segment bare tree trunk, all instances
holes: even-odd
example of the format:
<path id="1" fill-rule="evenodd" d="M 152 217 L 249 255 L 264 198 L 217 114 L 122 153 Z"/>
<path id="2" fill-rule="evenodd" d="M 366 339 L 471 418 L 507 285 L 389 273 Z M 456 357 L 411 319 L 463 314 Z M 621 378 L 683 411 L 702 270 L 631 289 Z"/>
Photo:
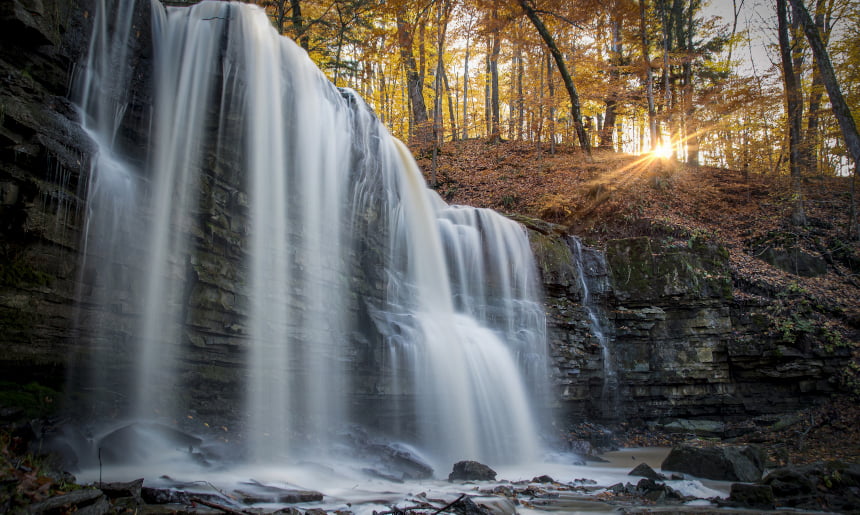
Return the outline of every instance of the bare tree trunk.
<path id="1" fill-rule="evenodd" d="M 649 54 L 649 44 L 647 32 L 646 15 L 646 8 L 647 0 L 640 0 L 639 4 L 640 8 L 640 32 L 643 58 L 646 66 L 646 95 L 648 107 L 648 121 L 650 141 L 650 149 L 655 150 L 657 143 L 657 124 L 654 94 L 654 88 L 653 71 Z"/>
<path id="2" fill-rule="evenodd" d="M 619 68 L 622 64 L 622 48 L 620 19 L 612 20 L 612 25 L 613 39 L 611 48 L 610 65 L 610 75 L 613 80 L 612 88 L 609 94 L 604 101 L 606 107 L 604 124 L 600 131 L 600 148 L 614 150 L 614 138 L 616 119 L 617 93 L 615 89 L 620 76 Z"/>
<path id="3" fill-rule="evenodd" d="M 550 144 L 550 154 L 555 156 L 556 148 L 556 127 L 555 90 L 555 85 L 552 74 L 552 56 L 547 52 L 546 67 L 547 72 L 548 92 L 550 105 L 549 110 L 549 118 L 550 124 L 549 128 Z"/>
<path id="4" fill-rule="evenodd" d="M 451 129 L 452 141 L 457 141 L 459 137 L 459 134 L 457 126 L 457 117 L 455 114 L 455 102 L 452 96 L 451 88 L 450 88 L 446 70 L 443 65 L 442 70 L 442 75 L 443 83 L 446 94 L 450 122 L 451 124 Z"/>
<path id="5" fill-rule="evenodd" d="M 290 0 L 292 14 L 291 19 L 294 31 L 302 48 L 309 52 L 309 38 L 305 31 L 303 18 L 300 4 L 300 0 Z"/>
<path id="6" fill-rule="evenodd" d="M 489 61 L 489 68 L 491 92 L 490 109 L 491 113 L 491 129 L 489 139 L 492 143 L 497 143 L 501 141 L 499 84 L 498 61 L 500 55 L 501 45 L 501 35 L 498 25 L 498 13 L 495 8 L 493 11 L 493 26 L 491 32 L 491 51 Z"/>
<path id="7" fill-rule="evenodd" d="M 487 43 L 486 63 L 485 90 L 484 94 L 485 106 L 485 116 L 486 136 L 489 138 L 493 131 L 492 123 L 491 102 L 491 81 L 490 77 L 491 73 L 491 66 L 492 40 L 488 38 Z"/>
<path id="8" fill-rule="evenodd" d="M 545 99 L 544 84 L 544 70 L 543 63 L 540 63 L 539 70 L 539 74 L 540 84 L 539 89 L 540 93 L 538 105 L 538 111 L 537 126 L 535 132 L 536 148 L 540 153 L 541 147 L 544 123 L 544 103 Z"/>
<path id="9" fill-rule="evenodd" d="M 413 41 L 412 26 L 405 20 L 404 11 L 400 10 L 396 15 L 398 43 L 402 62 L 406 72 L 408 94 L 411 106 L 411 110 L 414 126 L 412 132 L 412 137 L 421 144 L 425 144 L 429 138 L 427 110 L 423 95 L 423 82 L 419 74 L 416 61 L 413 52 Z"/>
<path id="10" fill-rule="evenodd" d="M 734 43 L 740 12 L 746 0 L 732 0 L 732 11 L 733 15 L 732 22 L 732 26 L 729 41 L 729 45 L 727 59 L 727 64 L 732 67 L 731 61 L 734 48 Z"/>
<path id="11" fill-rule="evenodd" d="M 695 110 L 694 103 L 694 86 L 692 78 L 692 57 L 694 50 L 694 14 L 695 0 L 690 0 L 688 14 L 686 22 L 687 26 L 685 48 L 688 54 L 683 67 L 684 75 L 685 104 L 685 116 L 684 120 L 685 132 L 684 143 L 687 150 L 687 163 L 692 166 L 699 166 L 699 139 L 696 131 L 694 114 Z"/>
<path id="12" fill-rule="evenodd" d="M 819 120 L 821 108 L 821 101 L 825 90 L 817 60 L 813 54 L 812 84 L 810 90 L 806 132 L 804 138 L 808 153 L 807 169 L 809 173 L 817 173 L 820 168 L 819 156 L 821 144 L 820 139 Z M 834 0 L 818 0 L 816 4 L 815 23 L 825 48 L 828 44 L 831 28 L 831 16 Z"/>
<path id="13" fill-rule="evenodd" d="M 786 105 L 789 129 L 789 162 L 794 202 L 791 218 L 792 223 L 796 225 L 806 225 L 806 220 L 803 202 L 801 167 L 801 148 L 802 107 L 799 97 L 799 90 L 800 86 L 797 82 L 789 37 L 789 31 L 788 16 L 786 0 L 777 0 L 778 32 L 780 50 L 786 94 Z"/>
<path id="14" fill-rule="evenodd" d="M 433 128 L 432 163 L 431 168 L 430 187 L 435 188 L 437 184 L 437 161 L 438 153 L 441 142 L 441 134 L 444 130 L 442 123 L 441 95 L 442 91 L 442 77 L 444 72 L 443 57 L 448 17 L 449 0 L 445 0 L 438 8 L 437 13 L 437 57 L 434 88 Z"/>
<path id="15" fill-rule="evenodd" d="M 545 26 L 528 0 L 518 0 L 520 5 L 535 27 L 547 46 L 555 61 L 558 69 L 561 74 L 571 102 L 571 113 L 574 126 L 581 147 L 590 162 L 591 158 L 591 147 L 583 125 L 579 97 L 571 75 L 569 73 L 562 54 L 556 44 L 554 39 Z"/>
<path id="16" fill-rule="evenodd" d="M 860 230 L 858 230 L 855 191 L 855 183 L 860 167 L 860 138 L 854 118 L 848 105 L 843 96 L 824 43 L 812 19 L 803 4 L 802 0 L 790 0 L 795 16 L 800 22 L 807 38 L 818 66 L 831 103 L 833 112 L 836 117 L 843 135 L 844 140 L 855 164 L 854 173 L 852 180 L 850 205 L 849 236 L 856 239 L 860 236 Z M 778 0 L 784 3 L 786 0 Z"/>
<path id="17" fill-rule="evenodd" d="M 671 73 L 671 67 L 669 57 L 671 32 L 670 21 L 669 17 L 666 11 L 667 7 L 661 1 L 660 5 L 663 30 L 663 37 L 662 41 L 663 53 L 663 72 L 662 77 L 664 100 L 663 113 L 665 117 L 664 123 L 669 132 L 669 141 L 665 144 L 672 145 L 671 139 L 673 130 L 672 123 L 672 96 L 671 81 L 670 77 Z"/>
<path id="18" fill-rule="evenodd" d="M 469 29 L 466 34 L 466 45 L 465 54 L 464 73 L 463 92 L 462 139 L 468 139 L 468 128 L 469 124 L 468 117 L 469 76 L 470 43 L 471 32 Z M 471 28 L 471 17 L 470 22 L 469 28 Z"/>
<path id="19" fill-rule="evenodd" d="M 525 118 L 523 86 L 524 64 L 522 46 L 522 42 L 517 41 L 517 51 L 516 89 L 517 93 L 516 100 L 517 107 L 516 134 L 516 140 L 523 140 L 523 133 L 525 122 Z"/>

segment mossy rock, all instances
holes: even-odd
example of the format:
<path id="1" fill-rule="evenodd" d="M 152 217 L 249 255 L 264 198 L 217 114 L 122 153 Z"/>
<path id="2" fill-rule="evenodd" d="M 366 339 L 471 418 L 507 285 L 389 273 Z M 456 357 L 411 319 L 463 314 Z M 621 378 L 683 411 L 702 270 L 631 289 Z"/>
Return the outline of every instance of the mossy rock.
<path id="1" fill-rule="evenodd" d="M 529 235 L 530 244 L 534 255 L 535 261 L 542 275 L 544 284 L 553 285 L 562 289 L 578 288 L 578 280 L 572 252 L 564 238 L 550 234 L 545 234 L 541 232 L 530 230 Z"/>
<path id="2" fill-rule="evenodd" d="M 52 388 L 33 382 L 23 385 L 7 382 L 0 382 L 0 408 L 19 410 L 22 415 L 27 418 L 35 418 L 47 416 L 55 412 L 58 407 L 60 393 Z"/>
<path id="3" fill-rule="evenodd" d="M 729 299 L 732 293 L 727 251 L 722 246 L 693 237 L 686 247 L 669 247 L 647 237 L 637 237 L 609 241 L 607 245 L 607 258 L 616 295 L 621 299 L 646 302 L 662 298 L 690 298 L 695 299 L 718 298 Z"/>

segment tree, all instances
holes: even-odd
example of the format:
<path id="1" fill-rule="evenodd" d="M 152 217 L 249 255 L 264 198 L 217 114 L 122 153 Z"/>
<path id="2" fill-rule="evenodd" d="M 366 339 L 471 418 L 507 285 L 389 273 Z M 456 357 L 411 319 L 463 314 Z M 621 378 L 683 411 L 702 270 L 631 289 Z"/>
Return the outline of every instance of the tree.
<path id="1" fill-rule="evenodd" d="M 856 178 L 860 169 L 860 139 L 855 120 L 848 105 L 843 96 L 832 65 L 830 58 L 818 29 L 809 14 L 801 0 L 790 0 L 794 15 L 799 21 L 808 40 L 820 72 L 822 81 L 828 93 L 834 114 L 838 121 L 845 141 L 855 165 L 851 186 L 851 201 L 848 231 L 852 238 L 858 238 L 855 193 Z M 786 0 L 778 0 L 784 4 Z"/>
<path id="2" fill-rule="evenodd" d="M 531 4 L 529 0 L 518 0 L 519 4 L 542 38 L 555 61 L 557 67 L 562 77 L 566 89 L 570 98 L 571 106 L 571 115 L 580 146 L 590 161 L 591 158 L 591 147 L 582 122 L 581 107 L 578 93 L 565 63 L 564 58 L 557 45 L 553 37 L 547 29 Z"/>
<path id="3" fill-rule="evenodd" d="M 433 128 L 433 144 L 430 186 L 436 188 L 437 160 L 438 150 L 441 143 L 441 138 L 440 133 L 443 132 L 442 123 L 441 95 L 443 83 L 442 79 L 444 75 L 443 59 L 448 21 L 450 10 L 450 0 L 443 0 L 437 8 L 437 61 L 435 73 L 434 90 Z"/>
<path id="4" fill-rule="evenodd" d="M 305 51 L 309 51 L 309 37 L 305 32 L 302 13 L 301 11 L 300 0 L 290 0 L 290 3 L 292 12 L 291 19 L 295 36 L 299 40 L 300 44 Z"/>
<path id="5" fill-rule="evenodd" d="M 806 225 L 806 220 L 803 202 L 801 167 L 802 123 L 802 104 L 801 89 L 795 69 L 795 63 L 792 57 L 792 48 L 789 37 L 789 28 L 787 0 L 777 0 L 778 35 L 785 91 L 786 110 L 788 121 L 789 151 L 789 159 L 790 173 L 794 198 L 792 213 L 790 218 L 792 223 L 796 225 Z"/>
<path id="6" fill-rule="evenodd" d="M 489 33 L 489 41 L 488 45 L 490 50 L 488 57 L 488 69 L 490 84 L 489 115 L 490 113 L 490 132 L 489 137 L 490 141 L 495 143 L 501 141 L 500 112 L 500 100 L 498 62 L 501 49 L 501 39 L 500 20 L 498 14 L 497 1 L 492 9 Z"/>
<path id="7" fill-rule="evenodd" d="M 423 10 L 413 22 L 407 19 L 408 14 L 405 4 L 396 10 L 397 39 L 402 65 L 405 71 L 412 118 L 412 138 L 420 144 L 425 144 L 430 140 L 429 119 L 424 97 L 424 86 L 413 51 L 414 31 L 417 20 L 424 14 Z"/>
<path id="8" fill-rule="evenodd" d="M 606 107 L 605 114 L 604 124 L 600 134 L 600 141 L 599 146 L 604 149 L 613 149 L 616 118 L 618 103 L 618 94 L 617 85 L 620 80 L 620 68 L 623 64 L 623 58 L 621 32 L 621 27 L 622 21 L 615 8 L 611 21 L 612 42 L 611 43 L 609 63 L 611 80 L 612 84 L 604 101 Z"/>
<path id="9" fill-rule="evenodd" d="M 650 142 L 650 150 L 656 149 L 658 135 L 657 130 L 657 122 L 655 105 L 654 90 L 653 67 L 650 60 L 649 49 L 649 41 L 647 27 L 647 0 L 639 0 L 640 12 L 640 32 L 642 52 L 646 76 L 645 80 Z"/>

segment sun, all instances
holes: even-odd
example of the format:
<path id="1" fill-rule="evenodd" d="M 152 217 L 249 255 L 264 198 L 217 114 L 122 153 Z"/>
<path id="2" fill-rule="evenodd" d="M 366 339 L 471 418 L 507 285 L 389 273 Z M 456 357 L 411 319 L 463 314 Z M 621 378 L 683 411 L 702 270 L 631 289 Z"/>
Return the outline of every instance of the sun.
<path id="1" fill-rule="evenodd" d="M 671 145 L 663 144 L 659 144 L 652 152 L 653 155 L 659 158 L 665 159 L 669 159 L 673 157 L 674 153 L 673 149 Z"/>

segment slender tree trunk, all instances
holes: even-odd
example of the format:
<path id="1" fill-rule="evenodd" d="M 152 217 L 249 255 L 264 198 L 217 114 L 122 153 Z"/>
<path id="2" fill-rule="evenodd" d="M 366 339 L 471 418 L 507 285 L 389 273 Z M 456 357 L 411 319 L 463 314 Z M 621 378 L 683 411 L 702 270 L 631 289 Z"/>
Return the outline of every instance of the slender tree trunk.
<path id="1" fill-rule="evenodd" d="M 430 187 L 434 189 L 437 185 L 437 164 L 438 153 L 444 129 L 442 125 L 442 107 L 441 96 L 443 83 L 442 78 L 444 71 L 444 63 L 443 56 L 447 29 L 449 0 L 445 0 L 442 4 L 438 6 L 437 15 L 437 58 L 435 74 L 434 89 L 433 130 L 432 162 L 431 169 Z"/>
<path id="2" fill-rule="evenodd" d="M 778 30 L 779 42 L 786 96 L 786 105 L 789 129 L 789 161 L 792 190 L 795 197 L 791 220 L 794 225 L 806 225 L 806 220 L 803 202 L 801 167 L 801 148 L 802 105 L 799 98 L 799 90 L 800 86 L 797 82 L 792 55 L 792 50 L 790 45 L 788 16 L 786 0 L 777 0 Z"/>
<path id="3" fill-rule="evenodd" d="M 583 125 L 579 97 L 572 78 L 564 61 L 563 56 L 551 35 L 529 2 L 529 0 L 518 0 L 525 13 L 535 27 L 547 46 L 555 61 L 557 67 L 561 75 L 571 101 L 571 113 L 574 126 L 579 142 L 589 161 L 592 159 L 591 154 L 591 147 Z"/>
<path id="4" fill-rule="evenodd" d="M 418 25 L 418 43 L 417 47 L 418 51 L 418 64 L 419 76 L 422 84 L 425 83 L 427 71 L 425 43 L 426 31 L 426 22 L 422 20 L 419 20 Z"/>
<path id="5" fill-rule="evenodd" d="M 655 150 L 657 143 L 657 122 L 654 95 L 654 90 L 653 69 L 649 54 L 649 45 L 646 20 L 646 14 L 647 0 L 640 0 L 639 4 L 640 8 L 640 32 L 643 58 L 646 69 L 646 94 L 648 110 L 648 122 L 650 142 L 650 149 Z"/>
<path id="6" fill-rule="evenodd" d="M 820 163 L 819 159 L 821 142 L 820 141 L 819 120 L 821 108 L 821 101 L 825 90 L 823 81 L 817 60 L 813 54 L 812 84 L 810 90 L 806 132 L 804 137 L 809 155 L 807 172 L 815 174 L 819 171 Z M 833 0 L 817 0 L 816 5 L 815 23 L 826 49 L 829 39 L 831 24 L 830 18 L 833 6 Z"/>
<path id="7" fill-rule="evenodd" d="M 405 12 L 399 10 L 396 17 L 398 42 L 401 58 L 406 74 L 408 95 L 411 106 L 411 112 L 414 125 L 412 132 L 412 137 L 421 144 L 426 144 L 429 138 L 427 109 L 423 95 L 423 82 L 419 74 L 416 61 L 413 52 L 413 41 L 412 26 L 404 19 Z"/>
<path id="8" fill-rule="evenodd" d="M 659 2 L 663 29 L 662 47 L 663 51 L 663 68 L 662 79 L 664 99 L 663 113 L 665 118 L 665 125 L 669 132 L 669 141 L 663 143 L 671 147 L 673 130 L 672 123 L 672 103 L 671 72 L 671 66 L 669 58 L 669 53 L 671 46 L 671 19 L 667 11 L 667 7 L 664 2 Z"/>
<path id="9" fill-rule="evenodd" d="M 517 59 L 516 84 L 517 94 L 516 98 L 517 110 L 517 117 L 516 140 L 523 140 L 523 134 L 525 122 L 525 112 L 524 105 L 525 105 L 523 89 L 524 62 L 522 47 L 522 42 L 517 42 Z"/>
<path id="10" fill-rule="evenodd" d="M 469 86 L 469 68 L 471 35 L 471 31 L 467 29 L 464 69 L 463 82 L 463 104 L 462 127 L 462 139 L 468 139 L 468 125 L 469 127 L 468 112 Z"/>
<path id="11" fill-rule="evenodd" d="M 297 37 L 302 48 L 309 52 L 309 38 L 305 31 L 303 18 L 300 4 L 300 0 L 290 0 L 291 9 L 292 13 L 291 18 L 293 29 Z"/>
<path id="12" fill-rule="evenodd" d="M 604 101 L 606 107 L 604 124 L 600 131 L 600 148 L 610 150 L 614 150 L 614 138 L 616 119 L 617 95 L 616 88 L 620 78 L 620 73 L 619 68 L 622 64 L 622 58 L 621 23 L 620 18 L 612 21 L 613 42 L 611 47 L 610 66 L 610 75 L 613 81 L 609 95 Z"/>
<path id="13" fill-rule="evenodd" d="M 491 90 L 490 110 L 491 112 L 491 129 L 489 138 L 491 142 L 496 143 L 501 142 L 500 111 L 500 100 L 498 62 L 501 48 L 501 35 L 498 25 L 498 13 L 496 9 L 493 10 L 493 21 L 494 25 L 491 31 L 491 52 L 489 62 L 489 67 Z"/>
<path id="14" fill-rule="evenodd" d="M 555 88 L 552 72 L 552 56 L 547 52 L 546 59 L 546 69 L 548 86 L 549 104 L 549 125 L 550 147 L 550 154 L 555 156 L 556 148 L 556 127 Z"/>
<path id="15" fill-rule="evenodd" d="M 484 98 L 485 102 L 485 117 L 486 135 L 488 139 L 493 132 L 491 106 L 491 67 L 492 39 L 487 39 L 487 50 L 485 63 L 486 67 L 485 86 Z"/>
<path id="16" fill-rule="evenodd" d="M 692 65 L 695 27 L 694 22 L 694 12 L 697 4 L 697 0 L 690 0 L 688 10 L 686 23 L 687 27 L 685 42 L 685 47 L 687 54 L 683 68 L 684 72 L 685 106 L 685 137 L 684 141 L 687 151 L 687 163 L 692 166 L 699 166 L 699 139 L 695 126 L 694 85 L 692 75 Z"/>
<path id="17" fill-rule="evenodd" d="M 443 83 L 446 94 L 449 116 L 451 127 L 451 133 L 452 141 L 457 141 L 459 137 L 459 134 L 457 126 L 457 117 L 455 113 L 455 105 L 456 103 L 452 96 L 452 92 L 449 83 L 446 70 L 443 65 L 442 70 L 442 75 Z"/>
<path id="18" fill-rule="evenodd" d="M 745 1 L 746 0 L 732 0 L 732 14 L 733 12 L 732 25 L 728 47 L 727 62 L 728 66 L 732 66 L 732 59 L 734 47 L 734 41 L 737 31 L 737 27 L 739 19 L 739 15 Z"/>
<path id="19" fill-rule="evenodd" d="M 544 104 L 545 100 L 544 83 L 544 69 L 542 61 L 539 67 L 539 76 L 540 82 L 539 91 L 540 93 L 538 107 L 538 114 L 536 132 L 535 136 L 536 142 L 536 147 L 539 153 L 541 151 L 541 147 L 544 123 Z"/>
<path id="20" fill-rule="evenodd" d="M 800 21 L 820 71 L 823 82 L 828 93 L 833 112 L 836 117 L 843 135 L 844 140 L 855 165 L 851 188 L 851 196 L 849 210 L 849 225 L 848 232 L 851 238 L 860 238 L 860 230 L 857 225 L 857 216 L 855 192 L 855 183 L 860 167 L 860 137 L 855 120 L 849 107 L 843 96 L 828 53 L 818 30 L 801 0 L 789 0 L 792 6 L 796 18 Z"/>

